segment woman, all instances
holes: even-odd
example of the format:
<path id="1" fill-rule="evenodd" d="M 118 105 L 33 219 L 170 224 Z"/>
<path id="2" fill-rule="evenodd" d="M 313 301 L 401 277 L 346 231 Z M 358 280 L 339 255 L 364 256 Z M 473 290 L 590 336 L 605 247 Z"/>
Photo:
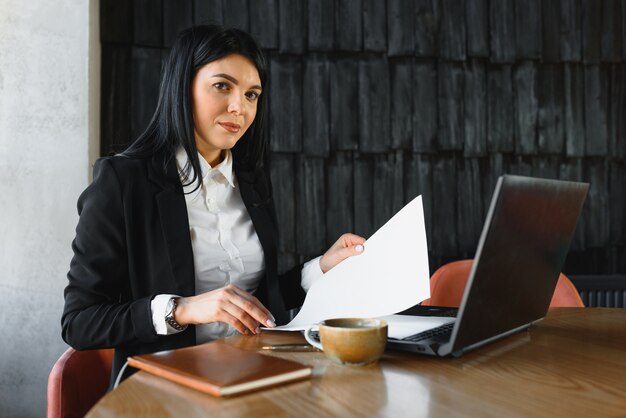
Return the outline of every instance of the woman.
<path id="1" fill-rule="evenodd" d="M 68 344 L 77 349 L 116 348 L 111 379 L 116 377 L 128 356 L 182 347 L 223 337 L 234 332 L 250 335 L 260 332 L 259 326 L 272 327 L 287 320 L 286 310 L 302 305 L 305 292 L 317 278 L 344 259 L 362 251 L 363 238 L 346 233 L 321 257 L 279 276 L 277 272 L 277 222 L 273 205 L 264 136 L 265 91 L 267 87 L 267 66 L 261 50 L 251 37 L 242 31 L 211 26 L 200 26 L 182 32 L 172 49 L 163 74 L 159 101 L 153 118 L 145 132 L 121 155 L 99 159 L 94 166 L 94 180 L 79 198 L 78 209 L 80 217 L 73 246 L 74 254 L 68 275 L 61 334 Z"/>

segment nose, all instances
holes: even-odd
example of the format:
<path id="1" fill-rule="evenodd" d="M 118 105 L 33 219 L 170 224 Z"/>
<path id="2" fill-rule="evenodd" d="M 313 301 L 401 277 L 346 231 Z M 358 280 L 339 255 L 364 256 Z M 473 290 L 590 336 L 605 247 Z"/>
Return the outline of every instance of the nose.
<path id="1" fill-rule="evenodd" d="M 243 105 L 242 98 L 238 97 L 238 95 L 233 95 L 232 98 L 229 103 L 228 108 L 228 112 L 234 114 L 238 116 L 243 114 L 245 109 Z"/>

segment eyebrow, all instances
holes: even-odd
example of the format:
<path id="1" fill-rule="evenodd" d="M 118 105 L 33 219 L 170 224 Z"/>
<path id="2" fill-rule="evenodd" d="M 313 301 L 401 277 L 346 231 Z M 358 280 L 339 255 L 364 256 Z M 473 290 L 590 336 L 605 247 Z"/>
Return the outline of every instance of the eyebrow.
<path id="1" fill-rule="evenodd" d="M 227 74 L 223 73 L 218 73 L 220 74 L 215 74 L 210 77 L 219 77 L 224 78 L 230 81 L 236 85 L 240 84 L 239 83 L 237 79 Z M 262 90 L 261 86 L 259 85 L 254 85 L 249 88 L 252 89 Z"/>

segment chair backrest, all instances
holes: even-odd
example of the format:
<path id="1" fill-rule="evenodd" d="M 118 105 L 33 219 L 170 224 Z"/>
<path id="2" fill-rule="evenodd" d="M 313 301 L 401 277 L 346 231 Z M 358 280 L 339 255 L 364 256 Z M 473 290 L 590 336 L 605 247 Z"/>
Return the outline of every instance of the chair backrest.
<path id="1" fill-rule="evenodd" d="M 433 275 L 430 280 L 431 298 L 424 301 L 421 305 L 434 306 L 459 307 L 461 302 L 467 280 L 471 270 L 473 259 L 452 262 L 441 266 Z M 559 307 L 585 307 L 577 290 L 571 281 L 561 272 L 550 304 L 550 308 Z"/>
<path id="2" fill-rule="evenodd" d="M 109 383 L 112 365 L 113 349 L 79 351 L 69 348 L 56 362 L 51 371 L 48 379 L 47 398 L 47 418 L 58 418 L 83 417 L 96 402 L 106 393 Z"/>

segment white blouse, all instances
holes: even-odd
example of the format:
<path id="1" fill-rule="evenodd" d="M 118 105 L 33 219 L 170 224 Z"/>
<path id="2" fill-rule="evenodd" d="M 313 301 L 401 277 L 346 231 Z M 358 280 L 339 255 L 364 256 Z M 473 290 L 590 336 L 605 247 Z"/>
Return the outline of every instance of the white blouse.
<path id="1" fill-rule="evenodd" d="M 212 168 L 200 154 L 199 158 L 201 167 L 202 183 L 201 187 L 192 192 L 197 182 L 184 187 L 194 262 L 196 295 L 232 284 L 250 293 L 254 293 L 265 270 L 264 255 L 262 247 L 240 194 L 238 183 L 232 168 L 232 153 L 226 150 L 223 161 Z M 153 323 L 157 334 L 166 335 L 178 332 L 165 322 L 165 313 L 169 299 L 177 296 L 161 294 L 155 297 L 151 303 Z M 235 334 L 236 330 L 225 323 L 216 322 L 196 326 L 196 343 L 205 342 Z M 301 285 L 306 292 L 315 280 L 323 275 L 319 265 L 319 257 L 306 263 L 303 268 Z M 176 155 L 176 160 L 181 179 L 184 183 L 182 171 L 187 161 L 187 154 L 181 146 Z"/>

